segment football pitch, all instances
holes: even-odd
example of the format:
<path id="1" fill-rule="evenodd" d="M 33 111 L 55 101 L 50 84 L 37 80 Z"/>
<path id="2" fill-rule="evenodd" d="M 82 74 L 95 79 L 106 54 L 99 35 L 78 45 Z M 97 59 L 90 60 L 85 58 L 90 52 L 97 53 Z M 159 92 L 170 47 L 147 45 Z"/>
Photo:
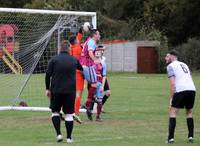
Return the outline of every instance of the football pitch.
<path id="1" fill-rule="evenodd" d="M 73 137 L 74 141 L 73 146 L 166 146 L 165 141 L 167 137 L 168 125 L 169 83 L 167 76 L 164 74 L 153 74 L 149 75 L 143 74 L 121 73 L 112 73 L 108 75 L 110 83 L 112 96 L 108 100 L 104 108 L 106 113 L 101 115 L 104 122 L 88 121 L 85 113 L 81 113 L 80 116 L 83 121 L 81 125 L 76 122 L 74 126 Z M 62 146 L 67 145 L 65 140 L 61 143 L 56 143 L 54 130 L 51 122 L 50 113 L 46 112 L 15 111 L 0 111 L 0 146 Z M 174 146 L 185 146 L 189 145 L 198 146 L 200 145 L 200 105 L 199 101 L 200 81 L 200 74 L 198 73 L 193 74 L 193 79 L 197 88 L 197 92 L 194 110 L 195 132 L 195 141 L 192 145 L 187 143 L 187 129 L 185 116 L 185 112 L 183 109 L 178 113 L 177 120 Z M 62 130 L 63 136 L 66 136 L 64 125 L 62 122 Z M 83 99 L 85 101 L 85 93 Z M 95 115 L 92 116 L 95 120 Z M 44 86 L 44 83 L 40 84 Z"/>

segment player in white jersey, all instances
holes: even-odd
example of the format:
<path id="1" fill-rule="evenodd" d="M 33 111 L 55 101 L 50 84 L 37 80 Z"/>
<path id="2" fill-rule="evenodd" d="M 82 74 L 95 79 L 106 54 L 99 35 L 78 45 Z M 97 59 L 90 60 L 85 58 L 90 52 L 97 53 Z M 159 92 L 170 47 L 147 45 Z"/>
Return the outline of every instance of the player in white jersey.
<path id="1" fill-rule="evenodd" d="M 193 143 L 194 131 L 194 122 L 192 113 L 192 109 L 194 105 L 195 97 L 195 91 L 196 89 L 192 79 L 190 71 L 187 65 L 184 63 L 177 60 L 178 56 L 178 55 L 177 51 L 173 50 L 166 54 L 165 60 L 168 65 L 167 68 L 168 77 L 170 82 L 170 100 L 169 121 L 169 131 L 168 136 L 167 143 L 173 143 L 174 141 L 174 134 L 176 123 L 176 115 L 179 109 L 184 108 L 186 109 L 186 114 L 188 130 L 188 141 L 189 143 Z"/>

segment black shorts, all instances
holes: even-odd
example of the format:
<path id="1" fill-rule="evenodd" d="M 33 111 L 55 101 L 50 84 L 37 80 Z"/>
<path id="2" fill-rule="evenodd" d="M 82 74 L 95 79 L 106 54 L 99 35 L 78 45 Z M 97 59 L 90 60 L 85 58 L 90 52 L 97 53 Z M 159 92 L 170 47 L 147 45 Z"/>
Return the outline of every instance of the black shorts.
<path id="1" fill-rule="evenodd" d="M 106 79 L 104 87 L 104 91 L 110 90 L 109 84 L 107 78 Z"/>
<path id="2" fill-rule="evenodd" d="M 56 94 L 52 93 L 52 97 L 50 101 L 50 108 L 52 112 L 58 112 L 58 114 L 61 110 L 61 107 L 64 114 L 73 114 L 74 112 L 74 108 L 75 100 L 76 92 L 72 92 L 64 94 L 54 93 Z"/>
<path id="3" fill-rule="evenodd" d="M 183 92 L 175 93 L 172 100 L 172 107 L 179 108 L 181 108 L 192 109 L 194 105 L 195 97 L 196 92 L 194 91 L 181 91 Z"/>

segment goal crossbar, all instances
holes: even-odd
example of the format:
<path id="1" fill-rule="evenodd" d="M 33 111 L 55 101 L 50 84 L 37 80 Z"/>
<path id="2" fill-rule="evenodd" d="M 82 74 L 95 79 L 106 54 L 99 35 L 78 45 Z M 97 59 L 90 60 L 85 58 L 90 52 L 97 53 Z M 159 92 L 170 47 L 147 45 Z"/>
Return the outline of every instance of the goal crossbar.
<path id="1" fill-rule="evenodd" d="M 17 13 L 25 13 L 40 14 L 60 14 L 67 15 L 65 14 L 71 15 L 86 16 L 96 16 L 96 12 L 90 12 L 74 11 L 67 11 L 53 10 L 49 10 L 33 9 L 28 9 L 12 8 L 0 8 L 0 12 L 4 12 Z"/>
<path id="2" fill-rule="evenodd" d="M 0 8 L 0 12 L 18 13 L 23 13 L 38 14 L 53 14 L 66 15 L 70 15 L 85 16 L 92 16 L 92 23 L 94 28 L 98 27 L 97 26 L 96 21 L 97 21 L 96 12 L 91 12 L 75 11 L 67 11 L 53 10 L 49 10 L 33 9 L 28 9 L 12 8 Z"/>

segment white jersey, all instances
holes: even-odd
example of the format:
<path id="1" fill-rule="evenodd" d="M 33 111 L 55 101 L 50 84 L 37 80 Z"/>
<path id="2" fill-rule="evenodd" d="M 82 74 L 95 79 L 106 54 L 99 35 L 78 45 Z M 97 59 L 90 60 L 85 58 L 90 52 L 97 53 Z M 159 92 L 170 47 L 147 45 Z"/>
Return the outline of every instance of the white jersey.
<path id="1" fill-rule="evenodd" d="M 101 59 L 104 63 L 106 61 L 106 57 L 104 56 L 102 56 Z"/>
<path id="2" fill-rule="evenodd" d="M 196 89 L 193 81 L 191 75 L 190 71 L 188 67 L 185 63 L 178 61 L 174 61 L 168 65 L 167 68 L 168 76 L 169 78 L 173 76 L 175 77 L 175 90 L 176 94 L 177 92 L 188 91 L 195 91 Z"/>

